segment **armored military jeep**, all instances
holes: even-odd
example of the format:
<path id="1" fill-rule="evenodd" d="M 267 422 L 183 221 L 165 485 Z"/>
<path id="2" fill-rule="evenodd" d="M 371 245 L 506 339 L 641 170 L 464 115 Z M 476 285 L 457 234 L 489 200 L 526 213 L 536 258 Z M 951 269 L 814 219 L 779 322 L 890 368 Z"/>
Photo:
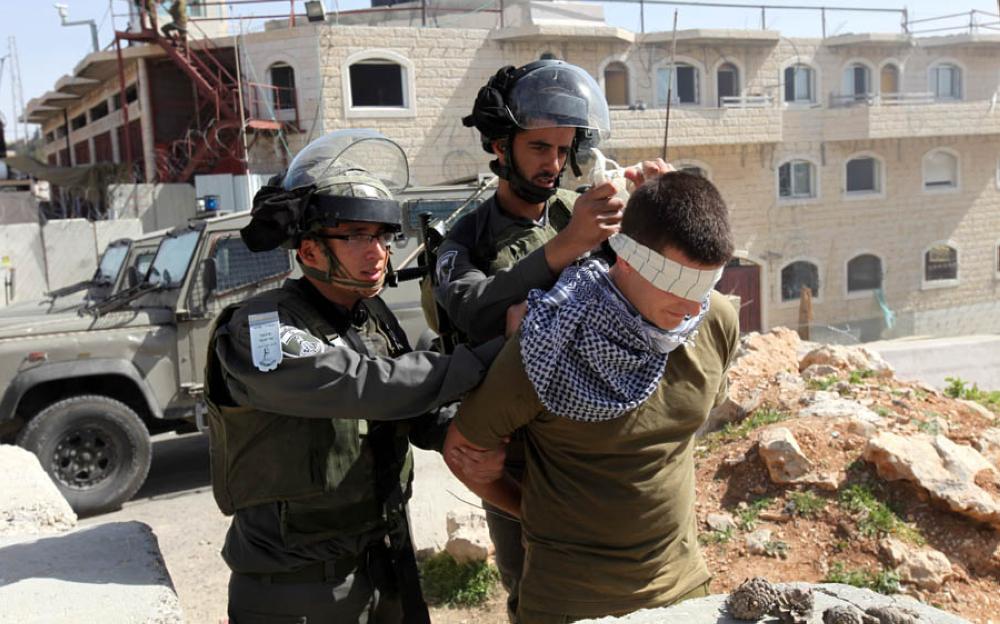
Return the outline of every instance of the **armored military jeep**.
<path id="1" fill-rule="evenodd" d="M 128 270 L 132 284 L 104 299 L 92 301 L 78 311 L 40 317 L 0 319 L 0 439 L 33 451 L 77 513 L 87 515 L 115 509 L 134 495 L 145 480 L 151 462 L 151 433 L 192 430 L 203 415 L 202 391 L 207 342 L 212 320 L 226 305 L 278 284 L 293 271 L 294 264 L 288 250 L 252 254 L 239 237 L 239 229 L 249 221 L 247 212 L 192 223 L 165 233 L 146 272 L 134 264 Z"/>

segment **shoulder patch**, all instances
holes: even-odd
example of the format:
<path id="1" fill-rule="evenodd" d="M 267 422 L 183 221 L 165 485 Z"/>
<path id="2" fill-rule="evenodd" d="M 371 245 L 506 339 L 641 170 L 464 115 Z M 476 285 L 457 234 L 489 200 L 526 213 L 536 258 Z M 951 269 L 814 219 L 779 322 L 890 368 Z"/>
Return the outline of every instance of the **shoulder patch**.
<path id="1" fill-rule="evenodd" d="M 326 343 L 306 331 L 296 327 L 283 324 L 280 328 L 280 336 L 281 350 L 284 356 L 293 358 L 300 357 L 307 357 L 316 355 L 325 352 L 328 347 Z"/>
<path id="2" fill-rule="evenodd" d="M 448 250 L 438 258 L 436 269 L 437 282 L 441 286 L 447 286 L 451 280 L 451 276 L 455 266 L 455 262 L 458 254 L 458 250 Z"/>

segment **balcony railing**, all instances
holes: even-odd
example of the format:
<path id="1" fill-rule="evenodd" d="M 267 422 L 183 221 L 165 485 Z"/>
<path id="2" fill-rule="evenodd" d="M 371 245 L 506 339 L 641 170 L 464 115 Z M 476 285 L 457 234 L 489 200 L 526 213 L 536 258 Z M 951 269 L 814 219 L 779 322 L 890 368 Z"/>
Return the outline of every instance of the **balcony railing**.
<path id="1" fill-rule="evenodd" d="M 740 109 L 755 108 L 769 108 L 774 106 L 774 101 L 771 95 L 743 95 L 739 96 L 726 96 L 720 98 L 720 108 L 736 108 Z"/>
<path id="2" fill-rule="evenodd" d="M 830 108 L 840 108 L 858 106 L 888 106 L 932 104 L 937 101 L 933 92 L 898 92 L 894 93 L 883 93 L 879 94 L 871 93 L 845 94 L 830 93 Z"/>

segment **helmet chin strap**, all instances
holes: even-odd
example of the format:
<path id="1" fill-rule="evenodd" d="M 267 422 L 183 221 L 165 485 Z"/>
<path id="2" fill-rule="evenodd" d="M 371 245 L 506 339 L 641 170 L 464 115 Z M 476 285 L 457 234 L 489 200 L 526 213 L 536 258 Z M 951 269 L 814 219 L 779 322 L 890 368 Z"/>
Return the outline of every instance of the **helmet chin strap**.
<path id="1" fill-rule="evenodd" d="M 539 186 L 532 183 L 522 175 L 514 160 L 511 144 L 513 137 L 504 142 L 504 153 L 507 166 L 501 165 L 498 158 L 490 162 L 490 168 L 498 177 L 509 182 L 511 189 L 520 199 L 533 204 L 544 203 L 554 195 L 558 188 L 562 170 L 556 178 L 553 187 L 549 188 Z"/>
<path id="2" fill-rule="evenodd" d="M 391 268 L 387 264 L 387 268 L 377 282 L 359 280 L 352 276 L 339 261 L 326 242 L 322 240 L 314 239 L 323 250 L 327 260 L 327 270 L 323 271 L 313 267 L 308 266 L 302 262 L 300 257 L 296 254 L 296 259 L 304 274 L 319 281 L 337 286 L 358 294 L 364 298 L 370 298 L 376 296 L 383 290 L 386 274 Z"/>

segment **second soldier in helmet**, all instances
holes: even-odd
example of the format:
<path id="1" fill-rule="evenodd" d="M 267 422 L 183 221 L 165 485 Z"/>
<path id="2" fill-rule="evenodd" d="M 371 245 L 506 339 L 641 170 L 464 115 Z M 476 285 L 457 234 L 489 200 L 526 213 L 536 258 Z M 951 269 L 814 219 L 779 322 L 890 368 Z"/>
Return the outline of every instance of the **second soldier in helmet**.
<path id="1" fill-rule="evenodd" d="M 610 135 L 610 116 L 602 89 L 584 69 L 558 60 L 541 60 L 516 68 L 510 66 L 500 69 L 478 93 L 472 113 L 462 121 L 480 132 L 484 150 L 495 157 L 490 166 L 500 179 L 497 193 L 473 212 L 460 219 L 438 250 L 435 297 L 452 324 L 472 344 L 480 344 L 503 334 L 508 308 L 525 300 L 530 289 L 548 290 L 554 285 L 561 271 L 619 231 L 625 205 L 611 183 L 595 186 L 582 195 L 559 188 L 560 178 L 568 164 L 579 177 L 578 157 Z M 523 559 L 520 524 L 487 504 L 487 519 L 504 587 L 508 591 L 508 615 L 514 620 Z M 516 434 L 507 448 L 507 473 L 519 481 L 524 469 L 523 440 Z M 625 173 L 636 184 L 667 171 L 667 165 L 657 158 Z"/>

